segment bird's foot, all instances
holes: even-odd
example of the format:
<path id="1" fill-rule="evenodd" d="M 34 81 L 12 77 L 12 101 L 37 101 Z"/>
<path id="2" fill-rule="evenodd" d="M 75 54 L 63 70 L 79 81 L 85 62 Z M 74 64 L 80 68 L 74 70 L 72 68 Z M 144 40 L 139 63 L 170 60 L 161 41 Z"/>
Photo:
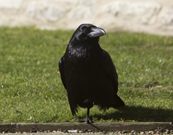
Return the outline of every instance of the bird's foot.
<path id="1" fill-rule="evenodd" d="M 90 124 L 94 122 L 89 118 L 85 117 L 87 118 L 84 120 L 80 120 L 77 122 L 83 122 L 81 123 L 86 122 L 88 124 Z"/>
<path id="2" fill-rule="evenodd" d="M 92 124 L 93 123 L 91 119 L 88 117 L 86 117 L 85 122 L 88 124 Z"/>

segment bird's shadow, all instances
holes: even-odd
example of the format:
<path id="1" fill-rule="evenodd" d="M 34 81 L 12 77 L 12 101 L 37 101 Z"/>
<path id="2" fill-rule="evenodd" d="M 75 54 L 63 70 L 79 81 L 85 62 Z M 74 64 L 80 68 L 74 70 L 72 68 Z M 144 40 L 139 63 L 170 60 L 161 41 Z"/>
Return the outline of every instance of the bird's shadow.
<path id="1" fill-rule="evenodd" d="M 116 110 L 112 112 L 108 111 L 107 111 L 104 113 L 100 113 L 92 114 L 91 112 L 90 117 L 92 117 L 93 122 L 102 121 L 111 121 L 132 122 L 136 121 L 134 122 L 173 122 L 173 110 L 167 109 L 160 109 L 148 108 L 140 106 L 125 106 L 127 107 L 119 108 L 117 112 Z M 81 115 L 83 116 L 73 117 L 63 122 L 67 122 L 78 121 L 79 119 L 83 119 L 84 120 L 86 116 L 85 114 Z M 57 117 L 59 116 L 55 116 L 53 117 L 46 122 L 51 122 L 59 118 Z"/>
<path id="2" fill-rule="evenodd" d="M 147 108 L 139 106 L 128 106 L 118 109 L 120 111 L 110 112 L 106 112 L 104 115 L 100 114 L 91 114 L 91 118 L 92 117 L 97 120 L 111 120 L 115 121 L 130 122 L 134 121 L 143 122 L 168 122 L 173 121 L 173 110 L 165 109 L 161 109 Z"/>

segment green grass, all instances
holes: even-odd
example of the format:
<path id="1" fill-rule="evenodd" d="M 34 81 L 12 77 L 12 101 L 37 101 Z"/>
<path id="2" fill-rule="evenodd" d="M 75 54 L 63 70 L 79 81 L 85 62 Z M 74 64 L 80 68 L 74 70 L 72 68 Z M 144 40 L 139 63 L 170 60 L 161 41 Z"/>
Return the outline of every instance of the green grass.
<path id="1" fill-rule="evenodd" d="M 12 123 L 53 122 L 63 122 L 68 119 L 71 122 L 77 122 L 77 119 L 71 119 L 72 115 L 69 107 L 66 90 L 63 87 L 58 70 L 58 61 L 64 53 L 68 42 L 73 32 L 74 31 L 54 31 L 40 30 L 32 28 L 11 28 L 1 27 L 0 30 L 0 123 Z M 151 35 L 140 33 L 118 32 L 116 33 L 108 33 L 100 39 L 101 47 L 110 53 L 117 70 L 119 77 L 119 91 L 118 93 L 127 106 L 118 110 L 111 108 L 105 112 L 98 110 L 97 105 L 91 109 L 91 115 L 94 122 L 122 122 L 126 121 L 130 122 L 139 121 L 173 121 L 173 37 L 167 37 Z M 86 109 L 79 108 L 78 118 L 85 119 Z"/>

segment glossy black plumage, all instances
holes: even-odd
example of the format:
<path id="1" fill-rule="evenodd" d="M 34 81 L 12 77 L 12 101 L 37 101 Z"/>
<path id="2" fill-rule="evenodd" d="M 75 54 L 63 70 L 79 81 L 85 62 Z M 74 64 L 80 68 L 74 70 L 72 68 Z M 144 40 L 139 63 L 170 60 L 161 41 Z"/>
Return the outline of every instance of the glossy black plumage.
<path id="1" fill-rule="evenodd" d="M 118 76 L 114 65 L 109 54 L 101 48 L 98 42 L 100 36 L 106 34 L 104 30 L 91 24 L 82 24 L 77 28 L 68 44 L 65 54 L 62 57 L 59 62 L 60 73 L 63 84 L 66 89 L 68 94 L 68 98 L 71 110 L 73 115 L 75 115 L 77 111 L 77 106 L 83 107 L 88 109 L 86 120 L 87 123 L 90 123 L 89 116 L 89 109 L 94 105 L 98 105 L 101 109 L 105 109 L 110 107 L 114 107 L 114 108 L 118 107 L 125 106 L 123 101 L 122 101 L 117 94 L 118 88 Z"/>

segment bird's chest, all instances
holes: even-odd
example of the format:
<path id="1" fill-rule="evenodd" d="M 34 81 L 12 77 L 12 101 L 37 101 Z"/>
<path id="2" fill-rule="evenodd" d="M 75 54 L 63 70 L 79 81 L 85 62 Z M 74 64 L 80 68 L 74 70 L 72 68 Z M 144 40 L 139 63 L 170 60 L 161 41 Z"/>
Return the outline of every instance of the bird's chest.
<path id="1" fill-rule="evenodd" d="M 100 58 L 98 54 L 90 53 L 85 53 L 78 55 L 72 58 L 70 62 L 71 62 L 71 63 L 73 70 L 76 70 L 76 72 L 80 71 L 89 73 L 94 71 L 100 67 Z"/>
<path id="2" fill-rule="evenodd" d="M 81 50 L 77 51 L 76 49 L 76 51 L 71 53 L 68 58 L 67 67 L 69 72 L 68 74 L 72 76 L 70 77 L 82 78 L 80 79 L 85 78 L 85 79 L 90 78 L 97 75 L 100 71 L 101 66 L 100 53 L 99 51 L 88 50 L 84 49 L 85 50 Z"/>

